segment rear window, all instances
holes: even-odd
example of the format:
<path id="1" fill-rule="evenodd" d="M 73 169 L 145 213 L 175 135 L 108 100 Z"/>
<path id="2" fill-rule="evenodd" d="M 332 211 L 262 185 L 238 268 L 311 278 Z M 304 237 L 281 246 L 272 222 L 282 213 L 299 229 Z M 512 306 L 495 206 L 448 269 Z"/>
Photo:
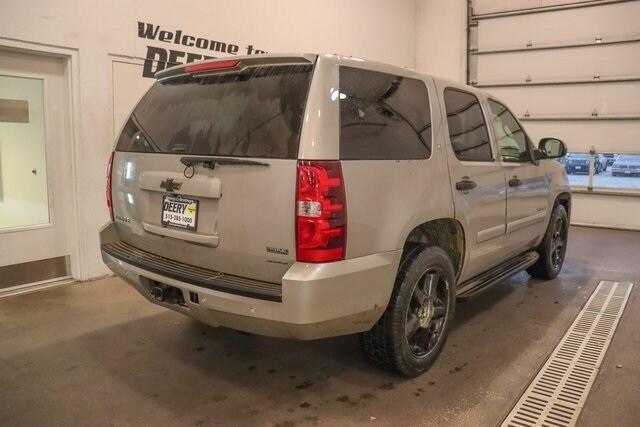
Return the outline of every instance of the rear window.
<path id="1" fill-rule="evenodd" d="M 419 80 L 395 75 L 341 66 L 339 95 L 340 109 L 340 158 L 349 160 L 380 159 L 424 159 L 430 157 L 431 149 L 431 117 L 428 93 L 425 83 Z"/>
<path id="2" fill-rule="evenodd" d="M 236 73 L 227 73 L 201 78 L 186 76 L 156 82 L 135 108 L 123 130 L 117 144 L 117 150 L 122 151 L 248 157 L 279 158 L 297 158 L 300 134 L 313 66 L 304 64 L 252 67 Z"/>

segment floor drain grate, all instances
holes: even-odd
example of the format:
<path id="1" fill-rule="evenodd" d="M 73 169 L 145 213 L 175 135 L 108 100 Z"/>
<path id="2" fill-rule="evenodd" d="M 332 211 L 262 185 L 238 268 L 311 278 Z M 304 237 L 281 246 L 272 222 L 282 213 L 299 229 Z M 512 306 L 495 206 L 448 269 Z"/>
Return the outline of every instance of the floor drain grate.
<path id="1" fill-rule="evenodd" d="M 538 374 L 502 424 L 502 427 L 528 427 L 539 426 L 558 427 L 573 426 L 576 422 L 617 326 L 630 294 L 633 284 L 628 282 L 601 281 L 586 304 Z"/>

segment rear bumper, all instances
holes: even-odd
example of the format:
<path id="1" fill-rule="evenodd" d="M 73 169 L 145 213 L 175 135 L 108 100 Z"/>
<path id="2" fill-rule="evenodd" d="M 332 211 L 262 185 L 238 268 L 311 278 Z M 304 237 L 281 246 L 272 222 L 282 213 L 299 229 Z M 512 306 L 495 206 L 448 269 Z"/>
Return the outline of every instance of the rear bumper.
<path id="1" fill-rule="evenodd" d="M 236 294 L 197 285 L 189 281 L 161 274 L 138 263 L 127 262 L 123 258 L 103 250 L 102 257 L 107 266 L 151 302 L 185 314 L 213 326 L 223 326 L 262 335 L 306 340 L 361 332 L 370 329 L 380 317 L 388 303 L 401 255 L 401 250 L 371 255 L 343 261 L 323 264 L 294 263 L 283 277 L 281 287 L 281 300 L 277 301 Z M 185 304 L 159 302 L 152 297 L 151 290 L 156 283 L 172 286 L 183 292 Z M 109 223 L 100 233 L 101 245 L 113 243 L 119 239 L 115 225 Z M 198 304 L 190 301 L 189 292 L 198 293 Z"/>

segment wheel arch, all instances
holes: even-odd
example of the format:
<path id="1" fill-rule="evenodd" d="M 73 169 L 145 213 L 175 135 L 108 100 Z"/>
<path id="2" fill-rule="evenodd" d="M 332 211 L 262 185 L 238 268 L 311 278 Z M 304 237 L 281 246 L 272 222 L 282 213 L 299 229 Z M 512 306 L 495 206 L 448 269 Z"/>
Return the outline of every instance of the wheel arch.
<path id="1" fill-rule="evenodd" d="M 440 218 L 425 222 L 414 227 L 407 236 L 404 243 L 402 256 L 400 264 L 400 269 L 408 254 L 419 248 L 434 246 L 440 247 L 448 254 L 453 264 L 456 280 L 459 278 L 464 263 L 465 253 L 465 233 L 462 224 L 457 220 L 453 218 Z"/>
<path id="2" fill-rule="evenodd" d="M 553 208 L 554 210 L 557 205 L 562 205 L 565 209 L 567 213 L 567 216 L 570 222 L 571 214 L 571 206 L 572 202 L 571 197 L 572 199 L 571 193 L 567 192 L 562 192 L 557 195 L 554 202 Z"/>

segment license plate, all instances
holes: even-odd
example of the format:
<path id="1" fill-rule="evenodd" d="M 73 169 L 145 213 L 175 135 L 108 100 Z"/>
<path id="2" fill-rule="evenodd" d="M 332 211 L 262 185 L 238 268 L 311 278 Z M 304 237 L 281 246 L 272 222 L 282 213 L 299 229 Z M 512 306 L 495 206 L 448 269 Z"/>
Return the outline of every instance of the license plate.
<path id="1" fill-rule="evenodd" d="M 575 166 L 576 171 L 577 170 L 581 170 L 582 168 L 582 166 Z"/>
<path id="2" fill-rule="evenodd" d="M 174 195 L 163 195 L 162 210 L 162 218 L 161 222 L 163 226 L 168 226 L 195 231 L 197 227 L 198 200 Z"/>

